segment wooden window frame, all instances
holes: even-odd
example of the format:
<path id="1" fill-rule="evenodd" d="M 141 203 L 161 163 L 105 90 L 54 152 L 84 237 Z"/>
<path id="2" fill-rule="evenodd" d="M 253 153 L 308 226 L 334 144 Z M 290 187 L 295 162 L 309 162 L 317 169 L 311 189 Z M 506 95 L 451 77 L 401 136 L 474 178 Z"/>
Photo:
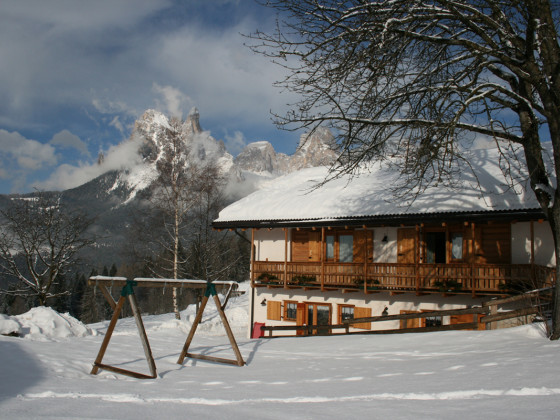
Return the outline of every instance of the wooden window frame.
<path id="1" fill-rule="evenodd" d="M 359 245 L 359 237 L 358 232 L 362 231 L 355 229 L 337 229 L 325 233 L 325 242 L 324 259 L 326 262 L 343 263 L 340 259 L 340 236 L 352 236 L 352 260 L 347 263 L 356 263 L 356 250 Z M 329 236 L 334 238 L 333 249 L 333 258 L 327 258 L 327 239 Z M 367 251 L 370 246 L 373 250 L 373 236 L 366 235 L 364 245 Z M 369 256 L 369 253 L 364 257 L 373 261 L 373 255 Z M 371 244 L 368 244 L 368 239 L 371 239 Z M 366 232 L 369 230 L 363 230 Z"/>
<path id="2" fill-rule="evenodd" d="M 450 263 L 461 263 L 465 261 L 466 253 L 468 244 L 466 242 L 466 233 L 464 229 L 450 229 L 448 235 L 448 257 Z M 454 235 L 461 235 L 461 258 L 453 258 L 453 239 Z"/>
<path id="3" fill-rule="evenodd" d="M 338 304 L 337 307 L 337 320 L 338 324 L 342 324 L 343 321 L 342 316 L 342 312 L 343 308 L 351 308 L 352 310 L 352 319 L 354 319 L 355 311 L 355 305 L 343 304 Z"/>
<path id="4" fill-rule="evenodd" d="M 283 319 L 286 321 L 294 321 L 294 323 L 297 319 L 297 308 L 298 302 L 296 301 L 290 300 L 286 300 L 282 302 L 284 307 L 283 310 Z M 289 305 L 291 304 L 295 305 L 295 310 L 294 317 L 289 317 L 288 314 L 288 305 Z"/>
<path id="5" fill-rule="evenodd" d="M 428 255 L 427 240 L 427 233 L 445 233 L 445 264 L 456 263 L 463 263 L 468 261 L 471 250 L 469 248 L 470 234 L 469 230 L 463 226 L 454 224 L 443 227 L 427 227 L 423 229 L 422 236 L 422 242 L 421 246 L 422 252 L 422 261 L 426 263 Z M 453 258 L 452 253 L 452 239 L 454 234 L 458 234 L 462 236 L 462 258 Z"/>
<path id="6" fill-rule="evenodd" d="M 424 318 L 422 320 L 423 327 L 428 327 L 432 326 L 427 324 L 431 323 L 429 321 L 437 319 L 439 319 L 440 324 L 435 326 L 439 326 L 444 325 L 443 322 L 443 318 L 445 318 L 441 315 L 436 315 L 436 316 Z M 422 313 L 427 312 L 431 312 L 434 310 L 432 309 L 424 309 L 420 311 Z"/>

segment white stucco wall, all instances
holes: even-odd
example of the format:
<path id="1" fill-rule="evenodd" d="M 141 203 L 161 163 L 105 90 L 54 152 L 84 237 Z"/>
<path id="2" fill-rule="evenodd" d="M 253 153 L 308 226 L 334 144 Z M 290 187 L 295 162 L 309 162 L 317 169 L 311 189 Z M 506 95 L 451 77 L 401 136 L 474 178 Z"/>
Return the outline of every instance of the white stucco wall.
<path id="1" fill-rule="evenodd" d="M 530 222 L 524 222 L 520 223 L 514 223 L 511 227 L 511 235 L 512 251 L 511 262 L 514 264 L 529 264 L 530 262 L 531 245 L 530 234 Z"/>
<path id="2" fill-rule="evenodd" d="M 270 230 L 266 229 L 261 229 L 256 231 L 255 232 L 255 253 L 256 251 L 255 259 L 258 261 L 284 261 L 285 257 L 285 232 L 281 229 L 274 229 Z M 288 243 L 288 262 L 290 259 L 290 247 Z M 290 240 L 290 233 L 287 239 Z"/>
<path id="3" fill-rule="evenodd" d="M 377 228 L 373 229 L 374 233 L 374 248 L 373 261 L 376 263 L 397 263 L 397 228 L 392 228 L 388 227 L 386 228 Z M 384 244 L 383 239 L 386 234 L 388 241 Z"/>
<path id="4" fill-rule="evenodd" d="M 379 316 L 387 306 L 389 315 L 400 314 L 401 310 L 415 311 L 460 309 L 470 306 L 480 305 L 486 298 L 473 299 L 470 295 L 447 297 L 436 294 L 425 296 L 417 296 L 413 293 L 408 293 L 392 296 L 387 293 L 373 294 L 369 295 L 357 294 L 353 297 L 341 292 L 324 292 L 314 296 L 311 291 L 307 292 L 295 290 L 256 288 L 254 292 L 254 317 L 253 322 L 262 322 L 268 326 L 281 325 L 296 325 L 296 321 L 280 321 L 267 319 L 267 305 L 261 305 L 262 300 L 271 301 L 296 301 L 300 303 L 327 303 L 332 305 L 331 316 L 331 324 L 337 324 L 339 305 L 353 305 L 357 307 L 370 307 L 372 316 Z M 399 320 L 376 322 L 371 324 L 372 330 L 398 329 L 401 325 Z M 295 335 L 295 332 L 281 331 L 281 335 Z M 449 317 L 443 317 L 443 324 L 450 323 Z M 350 331 L 365 331 L 358 329 L 350 328 Z M 282 316 L 285 308 L 282 304 Z M 339 334 L 344 330 L 338 330 Z"/>
<path id="5" fill-rule="evenodd" d="M 555 266 L 554 244 L 549 222 L 533 222 L 534 232 L 535 264 L 546 266 Z M 511 262 L 514 264 L 527 264 L 531 263 L 531 222 L 521 222 L 512 224 L 511 230 L 512 250 Z"/>
<path id="6" fill-rule="evenodd" d="M 535 263 L 544 266 L 555 266 L 555 261 L 554 242 L 550 226 L 548 222 L 541 223 L 534 223 L 535 247 Z"/>

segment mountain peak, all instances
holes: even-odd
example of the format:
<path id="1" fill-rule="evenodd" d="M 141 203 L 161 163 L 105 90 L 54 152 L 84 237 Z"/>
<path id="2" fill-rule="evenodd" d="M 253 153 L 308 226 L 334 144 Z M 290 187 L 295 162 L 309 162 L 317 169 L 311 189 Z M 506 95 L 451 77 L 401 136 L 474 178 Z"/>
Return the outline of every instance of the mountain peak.
<path id="1" fill-rule="evenodd" d="M 251 172 L 268 172 L 274 175 L 283 175 L 304 168 L 331 164 L 336 160 L 337 156 L 333 146 L 334 142 L 334 137 L 328 128 L 319 127 L 311 133 L 305 133 L 300 138 L 300 142 L 295 154 L 291 156 L 276 152 L 270 142 L 266 141 L 260 141 L 248 144 L 243 150 L 235 159 L 235 163 L 240 169 Z"/>
<path id="2" fill-rule="evenodd" d="M 183 124 L 183 129 L 186 133 L 191 134 L 197 134 L 202 132 L 199 120 L 200 118 L 199 112 L 197 108 L 193 107 L 190 111 L 185 120 Z"/>

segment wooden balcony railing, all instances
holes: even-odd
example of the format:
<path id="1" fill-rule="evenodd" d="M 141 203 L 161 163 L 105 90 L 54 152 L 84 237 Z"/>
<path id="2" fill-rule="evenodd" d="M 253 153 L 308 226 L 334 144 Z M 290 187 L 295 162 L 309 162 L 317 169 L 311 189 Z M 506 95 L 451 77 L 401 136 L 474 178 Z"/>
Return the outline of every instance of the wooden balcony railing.
<path id="1" fill-rule="evenodd" d="M 384 290 L 396 292 L 414 291 L 418 293 L 437 292 L 452 294 L 460 293 L 483 294 L 506 294 L 547 287 L 555 282 L 555 272 L 553 268 L 527 264 L 434 264 L 360 263 L 282 262 L 257 261 L 254 263 L 253 286 L 317 288 L 323 290 L 334 290 L 341 289 L 345 291 L 362 290 L 366 293 L 373 293 Z"/>

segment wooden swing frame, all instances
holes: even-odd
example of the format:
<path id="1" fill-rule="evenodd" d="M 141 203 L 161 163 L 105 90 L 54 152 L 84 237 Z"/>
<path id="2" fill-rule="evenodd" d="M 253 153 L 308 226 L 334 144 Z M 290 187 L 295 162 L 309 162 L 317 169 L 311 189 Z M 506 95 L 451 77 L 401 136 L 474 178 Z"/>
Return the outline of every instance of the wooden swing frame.
<path id="1" fill-rule="evenodd" d="M 224 311 L 233 291 L 237 288 L 237 282 L 231 281 L 219 281 L 209 282 L 202 280 L 137 278 L 130 280 L 120 277 L 94 276 L 89 278 L 88 284 L 99 288 L 113 310 L 113 314 L 105 336 L 91 370 L 91 374 L 95 375 L 101 369 L 140 379 L 153 379 L 157 377 L 157 370 L 134 292 L 134 287 L 162 287 L 207 289 L 204 296 L 177 363 L 181 365 L 186 357 L 242 366 L 245 364 Z M 103 359 L 124 304 L 128 300 L 134 316 L 146 359 L 150 370 L 150 375 L 132 371 L 102 363 Z M 207 303 L 210 296 L 212 296 L 234 352 L 237 359 L 228 359 L 199 354 L 189 353 L 188 350 L 201 320 Z M 221 303 L 216 291 L 216 286 L 229 287 L 223 304 Z M 116 302 L 107 287 L 122 287 L 120 298 Z"/>

